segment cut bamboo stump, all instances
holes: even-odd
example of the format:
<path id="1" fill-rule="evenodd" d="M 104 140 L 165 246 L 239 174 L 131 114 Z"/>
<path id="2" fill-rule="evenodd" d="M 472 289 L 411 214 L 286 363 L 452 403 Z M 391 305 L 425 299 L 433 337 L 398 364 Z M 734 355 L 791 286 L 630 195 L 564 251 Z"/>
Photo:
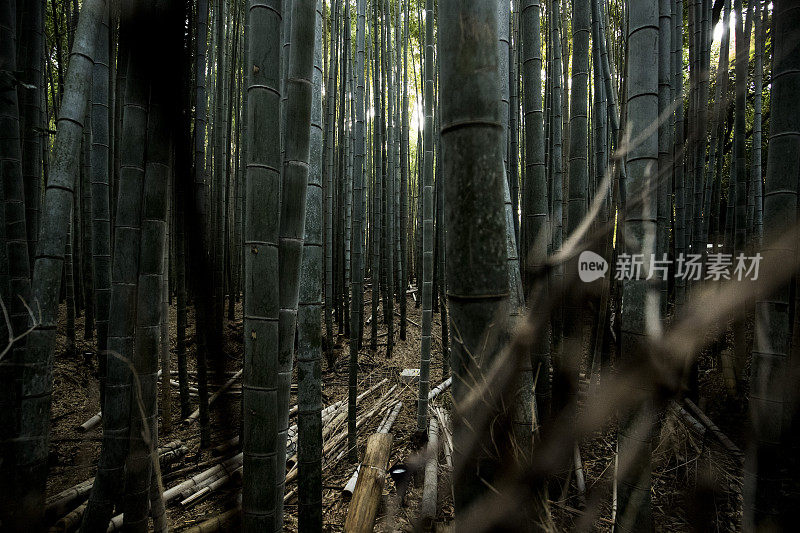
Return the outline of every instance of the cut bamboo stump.
<path id="1" fill-rule="evenodd" d="M 345 532 L 362 533 L 371 533 L 373 530 L 384 488 L 386 475 L 386 469 L 392 442 L 392 436 L 388 433 L 375 433 L 368 438 L 366 450 L 344 527 Z"/>
<path id="2" fill-rule="evenodd" d="M 436 417 L 432 417 L 429 424 L 428 435 L 427 454 L 428 458 L 426 463 L 420 516 L 422 521 L 423 528 L 427 530 L 431 529 L 436 516 L 438 493 L 438 454 L 439 450 L 438 433 L 438 422 Z"/>

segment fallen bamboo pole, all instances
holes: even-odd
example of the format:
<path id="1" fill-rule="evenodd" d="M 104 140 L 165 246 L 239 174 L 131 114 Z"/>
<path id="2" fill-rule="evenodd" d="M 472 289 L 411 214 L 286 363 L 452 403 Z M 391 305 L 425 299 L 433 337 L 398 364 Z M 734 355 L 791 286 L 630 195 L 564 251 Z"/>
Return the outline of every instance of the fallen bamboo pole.
<path id="1" fill-rule="evenodd" d="M 396 420 L 399 413 L 403 406 L 402 401 L 398 401 L 388 413 L 386 418 L 382 422 L 378 429 L 378 433 L 388 433 Z"/>
<path id="2" fill-rule="evenodd" d="M 741 451 L 718 427 L 714 422 L 710 420 L 704 412 L 693 402 L 689 399 L 685 397 L 684 402 L 689 410 L 698 420 L 704 424 L 707 428 L 723 446 L 726 450 L 734 456 L 737 460 L 741 461 L 744 459 L 744 455 Z"/>
<path id="3" fill-rule="evenodd" d="M 234 522 L 239 519 L 241 511 L 240 505 L 241 503 L 241 495 L 239 493 L 237 506 L 214 517 L 208 519 L 195 526 L 182 530 L 186 533 L 215 533 L 221 530 L 233 530 L 230 526 Z M 284 504 L 296 495 L 297 489 L 294 488 L 284 496 Z"/>
<path id="4" fill-rule="evenodd" d="M 69 488 L 50 498 L 46 501 L 45 516 L 46 523 L 50 523 L 58 517 L 65 517 L 77 505 L 87 498 L 93 486 L 94 478 L 91 478 L 79 484 Z"/>
<path id="5" fill-rule="evenodd" d="M 421 325 L 411 319 L 410 317 L 406 316 L 406 321 L 411 324 L 417 327 L 417 328 L 421 328 Z M 395 315 L 399 317 L 401 317 L 401 314 L 397 311 L 395 311 Z"/>
<path id="6" fill-rule="evenodd" d="M 391 410 L 388 411 L 378 428 L 377 433 L 389 433 L 399 413 L 403 406 L 402 402 L 398 401 Z M 361 468 L 361 464 L 359 464 L 341 491 L 343 497 L 347 498 L 351 497 L 356 485 L 359 472 Z"/>
<path id="7" fill-rule="evenodd" d="M 210 494 L 214 492 L 232 480 L 237 480 L 241 478 L 242 470 L 241 466 L 232 472 L 224 474 L 214 479 L 213 481 L 187 497 L 180 502 L 180 507 L 187 508 L 197 504 L 204 499 Z"/>
<path id="8" fill-rule="evenodd" d="M 237 380 L 241 377 L 243 370 L 239 370 L 224 384 L 213 394 L 209 397 L 208 402 L 208 407 Z M 200 413 L 199 408 L 192 413 L 184 420 L 184 424 L 193 424 L 198 418 Z"/>
<path id="9" fill-rule="evenodd" d="M 428 393 L 428 401 L 432 401 L 448 388 L 449 388 L 452 382 L 452 377 L 445 380 L 432 390 Z"/>
<path id="10" fill-rule="evenodd" d="M 438 422 L 436 416 L 430 419 L 428 431 L 427 460 L 425 468 L 425 472 L 420 514 L 423 528 L 427 530 L 431 529 L 436 516 L 438 493 L 438 454 L 439 450 L 438 427 Z"/>
<path id="11" fill-rule="evenodd" d="M 187 533 L 214 533 L 224 528 L 227 528 L 228 524 L 239 518 L 241 509 L 237 508 L 233 508 L 214 517 L 208 519 L 197 525 L 184 530 Z"/>
<path id="12" fill-rule="evenodd" d="M 75 530 L 81 522 L 84 512 L 87 506 L 87 502 L 85 502 L 57 521 L 49 530 L 51 532 L 67 532 Z"/>
<path id="13" fill-rule="evenodd" d="M 345 522 L 344 530 L 349 533 L 371 533 L 374 527 L 385 483 L 386 473 L 386 468 L 392 444 L 392 436 L 388 433 L 375 433 L 368 438 L 366 451 Z"/>
<path id="14" fill-rule="evenodd" d="M 697 432 L 700 436 L 704 436 L 707 430 L 707 428 L 675 401 L 671 399 L 670 406 L 675 413 L 692 429 Z"/>
<path id="15" fill-rule="evenodd" d="M 79 506 L 89 495 L 94 483 L 94 477 L 47 498 L 45 505 L 45 521 L 49 523 L 59 517 L 63 518 L 56 523 L 62 523 L 62 526 L 72 526 L 72 519 L 66 516 L 78 507 L 81 511 L 79 518 L 82 514 L 84 506 Z M 189 450 L 177 439 L 159 448 L 159 462 L 162 467 L 184 456 Z"/>
<path id="16" fill-rule="evenodd" d="M 241 466 L 244 454 L 240 453 L 235 456 L 228 459 L 196 475 L 165 491 L 163 497 L 165 504 L 174 499 L 186 491 L 200 484 L 206 479 L 217 475 L 221 472 L 232 471 Z"/>

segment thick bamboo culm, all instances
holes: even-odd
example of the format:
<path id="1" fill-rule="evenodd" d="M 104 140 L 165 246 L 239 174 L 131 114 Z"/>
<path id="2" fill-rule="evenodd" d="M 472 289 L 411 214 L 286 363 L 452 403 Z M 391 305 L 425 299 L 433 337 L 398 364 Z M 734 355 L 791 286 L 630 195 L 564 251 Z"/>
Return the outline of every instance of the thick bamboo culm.
<path id="1" fill-rule="evenodd" d="M 369 436 L 362 466 L 350 505 L 345 523 L 344 530 L 349 533 L 372 533 L 385 483 L 387 461 L 389 457 L 392 441 L 392 436 L 388 433 L 377 433 Z"/>

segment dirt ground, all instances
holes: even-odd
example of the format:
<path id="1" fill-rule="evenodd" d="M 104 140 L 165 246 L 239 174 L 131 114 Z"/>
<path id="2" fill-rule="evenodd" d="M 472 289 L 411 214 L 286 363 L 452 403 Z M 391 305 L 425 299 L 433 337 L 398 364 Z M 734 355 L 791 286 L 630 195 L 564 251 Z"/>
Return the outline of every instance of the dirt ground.
<path id="1" fill-rule="evenodd" d="M 687 511 L 699 493 L 686 487 L 710 487 L 716 513 L 717 531 L 739 531 L 741 518 L 741 466 L 708 435 L 701 439 L 670 409 L 663 416 L 653 455 L 653 510 L 657 531 L 686 531 L 690 526 Z M 65 313 L 62 309 L 55 365 L 48 496 L 93 477 L 100 450 L 101 427 L 82 434 L 78 427 L 99 410 L 99 392 L 93 341 L 83 338 L 84 317 L 76 319 L 76 349 L 73 355 L 66 354 Z M 395 323 L 395 346 L 392 358 L 386 359 L 386 327 L 379 320 L 378 352 L 369 351 L 370 326 L 365 326 L 365 345 L 359 356 L 359 391 L 365 390 L 385 377 L 389 382 L 364 402 L 368 404 L 393 385 L 398 385 L 403 408 L 392 429 L 394 437 L 389 465 L 408 459 L 418 452 L 414 447 L 416 388 L 403 385 L 398 378 L 402 368 L 418 368 L 421 314 L 409 295 L 407 335 L 405 342 L 397 339 L 399 317 Z M 577 527 L 583 507 L 596 509 L 598 518 L 589 529 L 610 532 L 612 512 L 611 481 L 614 472 L 615 428 L 611 426 L 580 446 L 587 495 L 579 496 L 573 474 L 567 495 L 551 495 L 554 530 L 563 531 Z M 701 405 L 722 430 L 743 450 L 744 407 L 727 403 L 717 362 L 710 349 L 700 360 L 701 391 L 704 398 L 713 398 Z M 171 431 L 159 430 L 162 444 L 179 438 L 190 450 L 189 456 L 162 472 L 166 489 L 205 469 L 195 466 L 214 458 L 210 450 L 200 450 L 199 426 L 182 424 L 177 387 L 172 387 Z M 340 492 L 355 468 L 344 458 L 338 461 L 328 460 L 323 463 L 323 509 L 325 531 L 342 531 L 348 504 Z M 171 531 L 181 531 L 234 506 L 239 487 L 232 485 L 187 509 L 174 502 L 166 508 Z M 396 505 L 396 498 L 387 498 L 388 505 L 380 511 L 377 531 L 414 531 L 422 488 L 412 484 L 401 507 Z M 345 336 L 338 336 L 335 348 L 337 356 L 333 369 L 323 360 L 323 404 L 328 405 L 347 396 L 347 363 L 349 350 Z M 237 434 L 239 426 L 239 395 L 226 395 L 211 407 L 212 440 L 215 445 Z M 242 367 L 241 308 L 237 306 L 234 321 L 224 321 L 226 365 L 231 371 Z M 448 473 L 441 470 L 436 528 L 446 530 L 454 515 Z M 433 315 L 431 386 L 442 382 L 441 329 L 439 313 Z M 285 531 L 297 530 L 297 500 L 290 500 L 285 507 Z M 194 380 L 193 312 L 189 308 L 188 355 L 190 382 Z M 175 351 L 176 314 L 174 305 L 170 307 L 171 369 L 176 370 Z M 380 417 L 375 417 L 358 433 L 361 456 L 368 436 L 375 431 Z M 388 479 L 385 495 L 396 495 L 396 486 Z M 450 393 L 443 394 L 436 402 L 449 406 Z M 367 317 L 369 313 L 370 292 L 365 295 Z"/>

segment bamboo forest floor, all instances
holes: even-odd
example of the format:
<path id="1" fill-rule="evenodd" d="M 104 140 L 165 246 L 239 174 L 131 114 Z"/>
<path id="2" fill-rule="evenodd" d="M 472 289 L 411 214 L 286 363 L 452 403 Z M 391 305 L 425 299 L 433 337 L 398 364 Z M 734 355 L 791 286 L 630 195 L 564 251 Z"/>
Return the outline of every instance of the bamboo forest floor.
<path id="1" fill-rule="evenodd" d="M 671 408 L 662 417 L 659 437 L 654 441 L 652 487 L 654 521 L 658 531 L 687 531 L 697 518 L 690 512 L 701 498 L 712 498 L 716 516 L 710 517 L 719 532 L 740 530 L 742 465 L 715 440 L 708 430 L 702 434 Z M 101 426 L 82 433 L 78 427 L 99 410 L 99 392 L 93 343 L 83 338 L 84 316 L 76 319 L 76 347 L 73 355 L 66 354 L 66 312 L 62 305 L 55 363 L 48 496 L 92 478 L 101 448 Z M 380 389 L 384 392 L 392 385 L 397 385 L 404 406 L 392 429 L 394 437 L 389 464 L 412 459 L 417 452 L 414 443 L 417 388 L 401 384 L 399 373 L 404 368 L 418 368 L 421 314 L 409 295 L 407 335 L 405 342 L 397 339 L 399 317 L 395 323 L 395 346 L 392 358 L 385 358 L 386 326 L 379 320 L 378 352 L 369 351 L 370 326 L 365 324 L 365 342 L 359 358 L 359 393 L 387 377 L 388 383 Z M 612 531 L 612 482 L 616 441 L 613 426 L 579 446 L 586 487 L 586 497 L 579 496 L 573 474 L 567 496 L 550 494 L 554 531 L 580 529 Z M 700 360 L 701 409 L 743 450 L 745 406 L 727 403 L 720 368 L 709 350 Z M 181 419 L 177 388 L 172 387 L 171 432 L 158 431 L 160 443 L 179 440 L 190 450 L 187 456 L 163 471 L 165 489 L 205 469 L 196 465 L 217 458 L 208 450 L 200 450 L 199 425 L 186 426 Z M 340 493 L 355 468 L 344 458 L 337 462 L 329 459 L 323 462 L 323 512 L 326 531 L 342 531 L 349 504 Z M 233 483 L 186 510 L 174 501 L 166 508 L 171 531 L 182 531 L 233 507 L 238 489 Z M 415 530 L 422 489 L 421 483 L 410 486 L 403 505 L 397 505 L 397 498 L 389 497 L 380 512 L 376 531 Z M 336 361 L 332 370 L 323 359 L 322 389 L 324 406 L 347 397 L 347 366 L 349 350 L 346 338 L 340 336 L 335 347 Z M 211 408 L 212 439 L 214 446 L 236 435 L 239 428 L 239 395 L 224 395 Z M 224 322 L 226 365 L 229 371 L 242 368 L 242 329 L 240 304 L 236 309 L 237 320 Z M 453 504 L 449 484 L 449 475 L 441 462 L 436 529 L 446 530 L 453 519 Z M 431 387 L 442 381 L 441 330 L 439 313 L 433 315 Z M 188 308 L 187 357 L 191 382 L 195 371 L 194 312 Z M 285 504 L 285 531 L 297 530 L 297 502 L 294 498 Z M 176 308 L 170 306 L 171 369 L 176 370 L 175 353 Z M 379 417 L 374 417 L 358 432 L 361 456 L 368 436 L 375 431 Z M 583 508 L 596 509 L 597 518 L 592 525 L 581 522 Z M 396 495 L 396 486 L 389 478 L 384 494 Z M 451 401 L 449 392 L 436 401 L 447 406 Z M 365 294 L 367 316 L 371 294 Z M 375 401 L 379 392 L 364 401 Z"/>

